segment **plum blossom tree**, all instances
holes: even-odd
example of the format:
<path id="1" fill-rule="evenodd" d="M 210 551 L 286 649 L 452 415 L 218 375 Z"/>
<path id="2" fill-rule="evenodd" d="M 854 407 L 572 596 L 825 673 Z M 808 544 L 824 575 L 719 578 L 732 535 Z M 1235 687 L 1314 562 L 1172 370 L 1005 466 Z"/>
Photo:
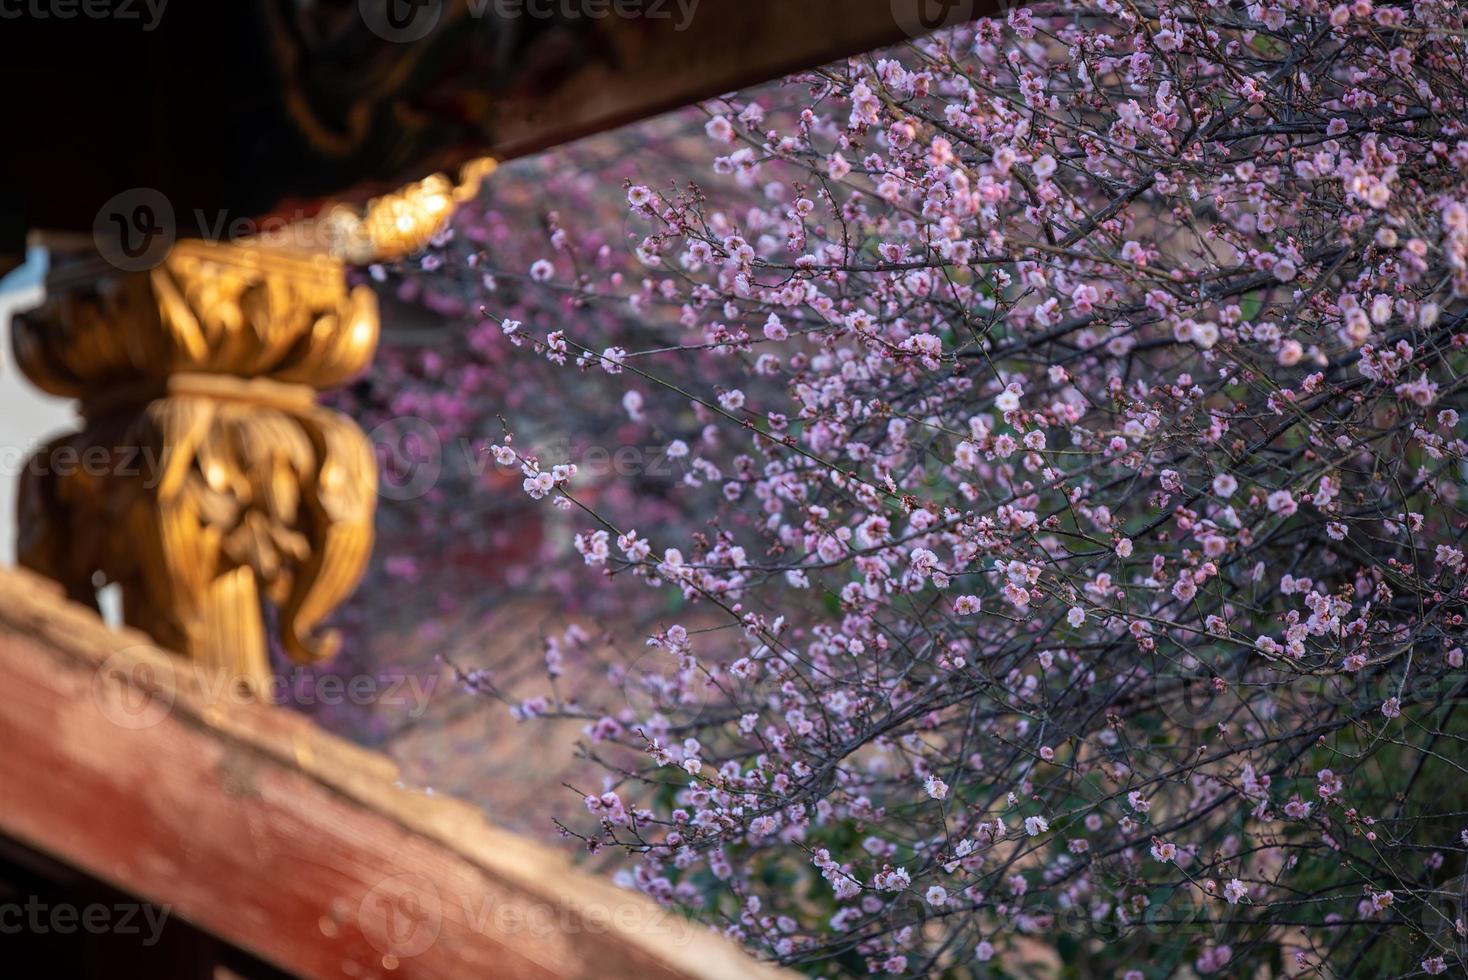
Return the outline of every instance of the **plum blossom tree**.
<path id="1" fill-rule="evenodd" d="M 470 213 L 412 275 L 426 286 L 451 281 L 480 320 L 469 341 L 495 358 L 494 381 L 439 383 L 446 408 L 492 422 L 494 470 L 569 532 L 533 557 L 569 593 L 616 597 L 602 637 L 580 630 L 548 639 L 546 694 L 511 705 L 517 715 L 583 718 L 586 754 L 606 766 L 603 785 L 584 787 L 588 819 L 562 829 L 592 849 L 625 855 L 622 880 L 727 932 L 764 956 L 817 975 L 1006 975 L 1043 946 L 1082 976 L 1422 975 L 1464 971 L 1465 738 L 1464 408 L 1468 349 L 1468 7 L 1458 3 L 1104 1 L 1036 5 L 703 106 L 695 137 L 670 140 L 658 164 L 676 179 L 607 180 L 609 167 L 543 187 L 544 232 L 511 245 L 472 231 L 504 219 Z M 662 446 L 662 476 L 595 471 L 540 446 L 547 418 L 604 445 Z M 398 376 L 384 384 L 411 401 L 426 379 Z M 560 678 L 578 671 L 608 679 L 567 694 Z M 466 674 L 471 689 L 502 696 L 490 677 Z M 605 219 L 607 195 L 625 200 L 626 218 Z"/>

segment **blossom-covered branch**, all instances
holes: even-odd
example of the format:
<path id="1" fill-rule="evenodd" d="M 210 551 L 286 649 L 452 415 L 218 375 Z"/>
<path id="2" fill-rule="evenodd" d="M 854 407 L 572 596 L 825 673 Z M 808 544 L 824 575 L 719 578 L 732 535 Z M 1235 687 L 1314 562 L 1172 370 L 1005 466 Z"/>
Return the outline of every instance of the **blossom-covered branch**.
<path id="1" fill-rule="evenodd" d="M 1036 6 L 705 106 L 700 124 L 714 173 L 697 174 L 687 139 L 671 141 L 685 176 L 578 191 L 625 196 L 633 248 L 581 231 L 558 204 L 534 263 L 460 233 L 430 258 L 430 276 L 459 275 L 505 370 L 557 386 L 515 398 L 492 452 L 532 498 L 557 501 L 602 589 L 655 620 L 647 652 L 577 632 L 550 642 L 552 676 L 597 665 L 617 686 L 515 704 L 517 714 L 585 717 L 588 754 L 607 764 L 606 784 L 586 790 L 591 820 L 566 832 L 632 856 L 625 880 L 718 926 L 771 958 L 820 974 L 982 975 L 1049 945 L 1071 962 L 1130 977 L 1265 971 L 1340 976 L 1461 972 L 1468 793 L 1464 781 L 1464 409 L 1468 349 L 1468 72 L 1463 4 L 1119 2 Z M 625 441 L 666 447 L 674 479 L 592 476 L 513 435 L 555 402 Z"/>

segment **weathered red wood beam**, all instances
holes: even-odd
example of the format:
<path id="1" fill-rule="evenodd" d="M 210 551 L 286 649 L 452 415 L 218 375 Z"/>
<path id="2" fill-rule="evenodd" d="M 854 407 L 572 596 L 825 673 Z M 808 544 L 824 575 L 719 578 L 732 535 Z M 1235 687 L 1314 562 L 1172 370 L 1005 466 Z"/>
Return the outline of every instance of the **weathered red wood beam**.
<path id="1" fill-rule="evenodd" d="M 7 678 L 0 712 L 0 832 L 160 906 L 222 940 L 304 977 L 503 978 L 744 978 L 780 975 L 710 933 L 626 891 L 570 868 L 564 858 L 536 844 L 490 828 L 472 807 L 395 786 L 390 761 L 325 734 L 299 715 L 235 698 L 134 632 L 111 632 L 91 612 L 61 599 L 51 584 L 23 572 L 0 572 L 0 676 Z"/>

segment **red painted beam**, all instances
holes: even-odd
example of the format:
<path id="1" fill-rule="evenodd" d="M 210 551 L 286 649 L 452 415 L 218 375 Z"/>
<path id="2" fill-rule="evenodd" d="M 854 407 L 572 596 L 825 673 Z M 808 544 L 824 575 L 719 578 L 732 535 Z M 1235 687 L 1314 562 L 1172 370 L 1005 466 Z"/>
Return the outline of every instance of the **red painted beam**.
<path id="1" fill-rule="evenodd" d="M 300 715 L 243 700 L 132 632 L 109 632 L 91 612 L 59 599 L 48 584 L 23 573 L 0 572 L 0 674 L 7 678 L 0 716 L 0 832 L 167 910 L 212 935 L 299 976 L 329 978 L 567 978 L 571 977 L 738 978 L 779 975 L 712 934 L 626 891 L 572 869 L 561 855 L 487 826 L 472 807 L 395 786 L 390 761 L 320 732 Z"/>

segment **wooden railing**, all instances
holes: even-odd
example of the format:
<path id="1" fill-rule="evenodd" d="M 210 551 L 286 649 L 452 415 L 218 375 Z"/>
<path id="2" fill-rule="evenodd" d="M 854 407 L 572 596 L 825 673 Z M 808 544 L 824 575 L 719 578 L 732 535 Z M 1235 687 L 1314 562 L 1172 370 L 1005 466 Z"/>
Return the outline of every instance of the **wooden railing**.
<path id="1" fill-rule="evenodd" d="M 23 571 L 0 571 L 0 746 L 0 834 L 160 907 L 213 937 L 302 977 L 505 978 L 751 978 L 780 976 L 705 928 L 571 866 L 563 855 L 489 826 L 472 806 L 401 786 L 390 760 L 324 733 L 301 715 L 229 694 L 190 662 L 162 651 L 140 632 L 109 630 L 92 611 L 65 599 L 54 584 Z"/>

